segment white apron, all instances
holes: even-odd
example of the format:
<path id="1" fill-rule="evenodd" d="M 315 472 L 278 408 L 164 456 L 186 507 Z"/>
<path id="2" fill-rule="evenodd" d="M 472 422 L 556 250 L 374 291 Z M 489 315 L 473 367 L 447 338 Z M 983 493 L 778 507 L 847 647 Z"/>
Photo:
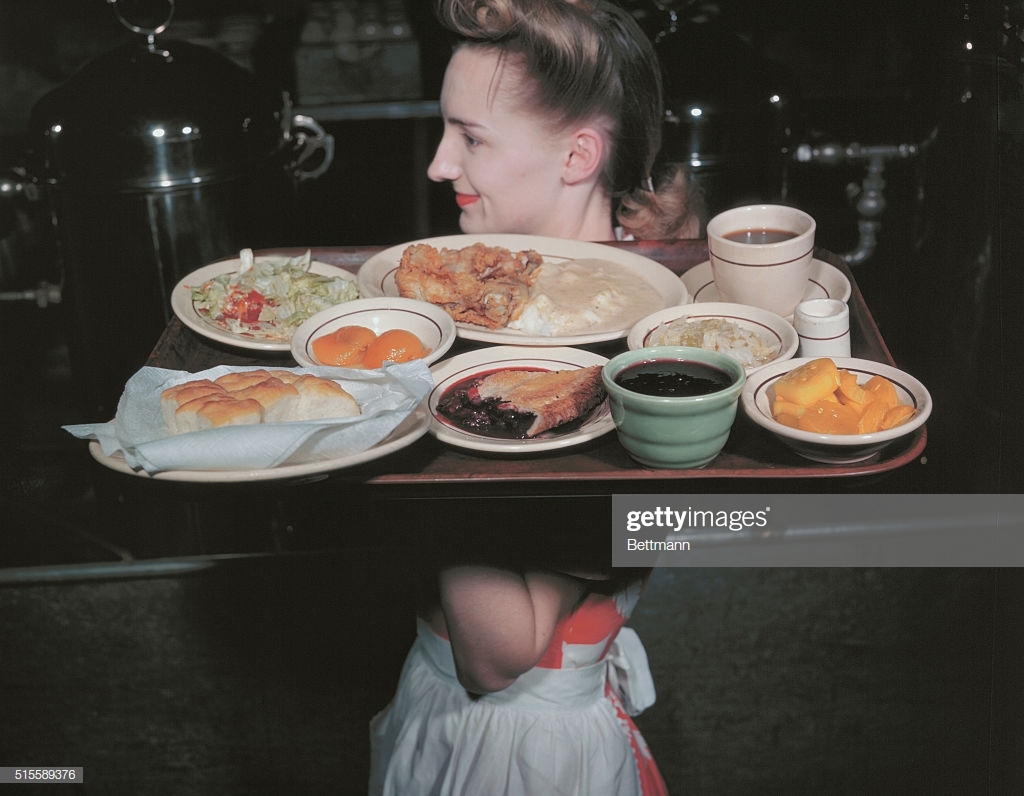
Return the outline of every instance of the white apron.
<path id="1" fill-rule="evenodd" d="M 392 703 L 371 721 L 371 794 L 391 796 L 594 796 L 643 796 L 639 769 L 647 763 L 656 771 L 644 741 L 626 713 L 635 715 L 654 702 L 654 690 L 645 652 L 634 631 L 623 627 L 605 658 L 578 668 L 551 669 L 535 668 L 519 677 L 507 690 L 472 698 L 458 682 L 450 644 L 421 621 Z"/>

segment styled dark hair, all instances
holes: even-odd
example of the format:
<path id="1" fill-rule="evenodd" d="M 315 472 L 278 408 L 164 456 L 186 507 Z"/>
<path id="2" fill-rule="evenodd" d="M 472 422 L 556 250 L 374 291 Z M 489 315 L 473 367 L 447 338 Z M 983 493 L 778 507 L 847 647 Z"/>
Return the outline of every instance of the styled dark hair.
<path id="1" fill-rule="evenodd" d="M 609 0 L 438 0 L 437 15 L 441 24 L 457 36 L 457 46 L 480 46 L 492 48 L 531 79 L 518 86 L 521 98 L 559 129 L 579 123 L 600 123 L 608 136 L 610 150 L 601 179 L 610 196 L 620 200 L 619 222 L 636 237 L 672 237 L 675 231 L 684 228 L 693 209 L 685 179 L 652 179 L 655 160 L 661 146 L 663 112 L 661 69 L 652 43 L 629 12 Z M 672 194 L 658 198 L 656 188 Z"/>

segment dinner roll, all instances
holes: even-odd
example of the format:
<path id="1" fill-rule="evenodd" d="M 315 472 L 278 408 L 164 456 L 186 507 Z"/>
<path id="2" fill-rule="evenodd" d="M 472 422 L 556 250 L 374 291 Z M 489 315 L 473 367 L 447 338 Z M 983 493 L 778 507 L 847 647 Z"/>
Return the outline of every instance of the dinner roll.
<path id="1" fill-rule="evenodd" d="M 270 373 L 264 369 L 258 369 L 247 371 L 232 371 L 217 378 L 214 383 L 229 391 L 239 390 L 259 383 L 272 377 Z"/>
<path id="2" fill-rule="evenodd" d="M 263 408 L 257 399 L 238 399 L 234 398 L 226 401 L 213 397 L 204 401 L 197 411 L 198 421 L 198 430 L 203 430 L 231 425 L 249 425 L 261 423 L 263 419 Z"/>
<path id="3" fill-rule="evenodd" d="M 286 384 L 293 384 L 298 379 L 302 377 L 302 375 L 288 370 L 279 370 L 269 370 L 270 377 L 271 376 L 278 379 Z"/>
<path id="4" fill-rule="evenodd" d="M 292 385 L 299 391 L 298 414 L 300 419 L 307 420 L 349 417 L 358 415 L 362 412 L 353 397 L 336 382 L 306 374 L 298 378 Z"/>
<path id="5" fill-rule="evenodd" d="M 296 418 L 299 399 L 299 392 L 294 386 L 287 384 L 275 377 L 271 377 L 258 383 L 243 389 L 231 391 L 230 395 L 239 399 L 253 399 L 259 402 L 264 409 L 263 422 L 267 423 L 288 421 Z"/>
<path id="6" fill-rule="evenodd" d="M 174 422 L 175 413 L 179 407 L 194 399 L 216 394 L 226 395 L 224 388 L 207 379 L 203 379 L 183 383 L 164 390 L 161 395 L 161 409 L 165 424 L 170 428 Z"/>
<path id="7" fill-rule="evenodd" d="M 166 427 L 171 434 L 181 434 L 226 426 L 351 417 L 362 413 L 354 398 L 335 381 L 307 374 L 297 374 L 292 371 L 256 369 L 228 373 L 215 380 L 199 379 L 176 385 L 163 391 L 160 396 L 161 410 Z"/>
<path id="8" fill-rule="evenodd" d="M 262 422 L 262 407 L 254 400 L 242 402 L 225 392 L 195 398 L 181 405 L 174 414 L 173 424 L 168 426 L 172 433 L 185 433 L 204 430 L 225 425 L 242 425 Z"/>

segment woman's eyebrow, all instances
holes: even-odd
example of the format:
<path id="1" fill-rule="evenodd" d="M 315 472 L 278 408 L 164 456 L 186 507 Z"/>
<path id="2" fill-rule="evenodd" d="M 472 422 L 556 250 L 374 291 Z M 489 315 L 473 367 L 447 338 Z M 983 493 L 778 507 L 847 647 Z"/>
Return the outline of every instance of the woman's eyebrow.
<path id="1" fill-rule="evenodd" d="M 458 126 L 468 130 L 484 130 L 488 129 L 485 125 L 478 123 L 461 119 L 457 117 L 446 117 L 446 122 L 454 126 Z"/>

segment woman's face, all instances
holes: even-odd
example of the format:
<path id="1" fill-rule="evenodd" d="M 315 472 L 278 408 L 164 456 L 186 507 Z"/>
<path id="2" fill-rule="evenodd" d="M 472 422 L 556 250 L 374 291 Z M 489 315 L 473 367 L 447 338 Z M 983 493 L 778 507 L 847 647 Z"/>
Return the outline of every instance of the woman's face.
<path id="1" fill-rule="evenodd" d="M 519 76 L 491 49 L 465 45 L 454 53 L 446 71 L 440 100 L 445 132 L 427 172 L 432 181 L 451 181 L 461 210 L 460 226 L 464 233 L 518 233 L 556 236 L 564 222 L 559 213 L 563 193 L 562 168 L 568 153 L 566 136 L 554 133 L 535 113 L 530 113 L 517 104 L 514 90 Z"/>

